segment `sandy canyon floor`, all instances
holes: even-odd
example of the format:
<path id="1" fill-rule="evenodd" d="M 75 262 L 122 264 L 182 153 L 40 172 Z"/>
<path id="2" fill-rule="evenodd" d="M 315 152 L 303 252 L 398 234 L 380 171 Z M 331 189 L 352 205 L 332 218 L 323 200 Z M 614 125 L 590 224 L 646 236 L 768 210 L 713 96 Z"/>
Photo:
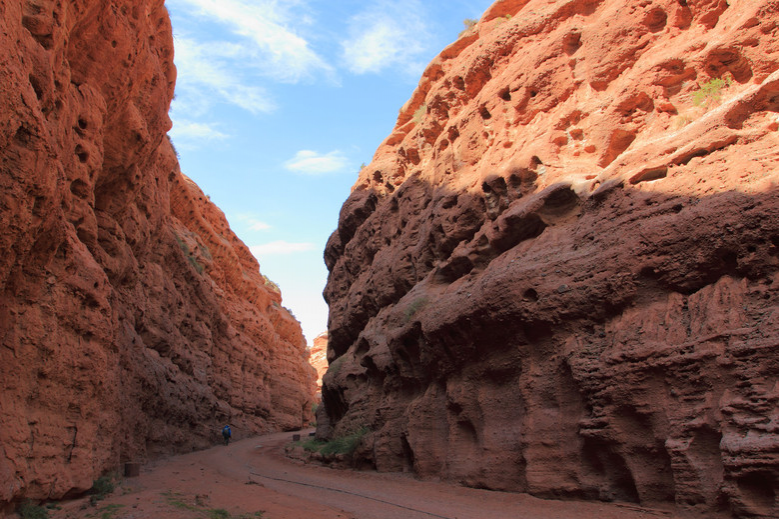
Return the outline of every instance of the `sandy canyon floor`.
<path id="1" fill-rule="evenodd" d="M 124 479 L 113 494 L 91 506 L 87 498 L 68 502 L 49 515 L 55 519 L 96 518 L 103 519 L 194 519 L 198 518 L 231 519 L 261 518 L 266 519 L 427 519 L 431 518 L 458 519 L 486 518 L 495 519 L 641 519 L 682 517 L 668 511 L 643 508 L 634 505 L 542 500 L 527 495 L 485 491 L 436 482 L 418 481 L 409 475 L 343 471 L 298 463 L 285 457 L 284 446 L 292 440 L 292 434 L 284 433 L 247 439 L 225 446 L 159 461 L 145 466 L 139 477 Z"/>

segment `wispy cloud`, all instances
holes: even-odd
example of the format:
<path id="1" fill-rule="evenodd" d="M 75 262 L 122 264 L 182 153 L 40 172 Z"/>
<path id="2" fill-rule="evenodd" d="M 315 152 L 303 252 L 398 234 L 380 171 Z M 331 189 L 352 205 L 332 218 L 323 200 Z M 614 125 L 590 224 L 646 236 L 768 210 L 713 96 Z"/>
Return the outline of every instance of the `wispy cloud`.
<path id="1" fill-rule="evenodd" d="M 338 150 L 333 151 L 323 155 L 315 151 L 307 150 L 302 150 L 297 153 L 293 159 L 285 162 L 284 167 L 290 171 L 313 175 L 331 173 L 343 170 L 348 166 L 349 162 L 342 152 Z"/>
<path id="2" fill-rule="evenodd" d="M 258 219 L 255 214 L 247 213 L 242 213 L 233 216 L 232 218 L 246 225 L 249 230 L 256 231 L 264 231 L 269 230 L 273 228 L 273 226 L 265 222 Z"/>
<path id="3" fill-rule="evenodd" d="M 415 74 L 420 72 L 424 66 L 421 58 L 430 44 L 430 30 L 425 22 L 424 8 L 418 0 L 402 0 L 398 1 L 380 0 L 349 20 L 348 38 L 342 41 L 343 58 L 348 69 L 355 74 L 378 73 L 392 67 L 398 67 L 401 71 Z"/>
<path id="4" fill-rule="evenodd" d="M 307 78 L 312 78 L 321 73 L 332 74 L 334 69 L 321 56 L 312 49 L 309 43 L 301 34 L 303 28 L 313 23 L 306 14 L 306 4 L 300 0 L 286 0 L 282 2 L 275 0 L 169 0 L 169 3 L 185 4 L 194 9 L 193 14 L 211 22 L 216 21 L 224 25 L 231 33 L 239 38 L 242 44 L 236 48 L 236 57 L 249 57 L 253 60 L 245 62 L 244 66 L 253 67 L 263 75 L 277 81 L 295 83 Z"/>
<path id="5" fill-rule="evenodd" d="M 260 221 L 252 219 L 248 222 L 250 230 L 255 231 L 263 231 L 272 229 L 272 226 L 270 224 Z"/>
<path id="6" fill-rule="evenodd" d="M 223 133 L 210 124 L 194 122 L 174 118 L 173 128 L 170 132 L 171 137 L 175 139 L 194 140 L 223 140 L 229 137 L 227 134 Z"/>
<path id="7" fill-rule="evenodd" d="M 275 107 L 270 95 L 261 87 L 250 85 L 246 73 L 231 61 L 242 52 L 238 46 L 223 42 L 202 43 L 190 38 L 181 37 L 176 40 L 176 59 L 179 76 L 177 82 L 178 88 L 177 99 L 174 103 L 174 115 L 179 111 L 195 116 L 201 115 L 206 112 L 214 97 L 228 103 L 236 105 L 254 114 L 273 111 Z"/>
<path id="8" fill-rule="evenodd" d="M 264 257 L 270 255 L 282 255 L 313 251 L 317 247 L 312 243 L 293 243 L 281 240 L 260 245 L 252 246 L 251 245 L 250 250 L 254 256 L 260 260 Z"/>

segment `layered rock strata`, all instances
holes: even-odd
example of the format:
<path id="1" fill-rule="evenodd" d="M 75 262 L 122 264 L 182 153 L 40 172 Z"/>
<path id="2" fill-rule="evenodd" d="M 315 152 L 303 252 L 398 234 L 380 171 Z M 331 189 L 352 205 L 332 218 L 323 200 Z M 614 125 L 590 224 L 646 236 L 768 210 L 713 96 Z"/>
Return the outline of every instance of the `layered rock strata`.
<path id="1" fill-rule="evenodd" d="M 381 471 L 413 470 L 422 477 L 440 477 L 467 485 L 547 496 L 626 501 L 655 506 L 678 506 L 705 514 L 779 517 L 779 194 L 779 2 L 768 0 L 501 0 L 429 65 L 394 129 L 356 182 L 324 254 L 331 273 L 325 293 L 330 309 L 328 360 L 318 434 L 329 438 L 363 427 L 372 428 L 360 455 Z"/>
<path id="2" fill-rule="evenodd" d="M 176 82 L 170 21 L 162 0 L 25 0 L 0 2 L 0 113 L 0 343 L 0 509 L 15 500 L 57 498 L 90 489 L 94 479 L 125 461 L 142 461 L 163 453 L 186 451 L 211 445 L 223 423 L 230 422 L 239 436 L 263 431 L 298 428 L 310 419 L 314 377 L 299 324 L 281 305 L 281 294 L 266 286 L 255 259 L 229 228 L 225 217 L 179 169 L 174 149 L 165 135 L 171 124 L 167 114 Z"/>

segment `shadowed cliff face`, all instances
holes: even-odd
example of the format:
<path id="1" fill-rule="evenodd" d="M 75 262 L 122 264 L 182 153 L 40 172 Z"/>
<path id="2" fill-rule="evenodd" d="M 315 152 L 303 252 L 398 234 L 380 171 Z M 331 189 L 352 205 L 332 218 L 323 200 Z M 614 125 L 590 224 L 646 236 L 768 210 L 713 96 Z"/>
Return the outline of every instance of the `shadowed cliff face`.
<path id="1" fill-rule="evenodd" d="M 779 483 L 779 359 L 776 348 L 779 280 L 779 133 L 779 3 L 692 2 L 498 1 L 473 28 L 431 63 L 392 133 L 361 173 L 324 255 L 331 273 L 325 293 L 330 306 L 328 372 L 318 419 L 320 436 L 338 435 L 363 426 L 373 429 L 360 455 L 380 470 L 412 470 L 424 477 L 441 477 L 472 486 L 559 496 L 677 505 L 708 515 L 719 510 L 743 516 L 776 517 L 776 488 Z M 703 88 L 713 78 L 724 78 L 721 89 Z"/>
<path id="2" fill-rule="evenodd" d="M 225 421 L 241 436 L 264 431 L 299 427 L 309 419 L 314 380 L 300 326 L 282 306 L 280 294 L 265 286 L 256 261 L 229 228 L 223 214 L 179 171 L 174 150 L 165 135 L 171 124 L 167 114 L 175 83 L 171 26 L 162 1 L 83 0 L 66 2 L 0 0 L 0 67 L 3 85 L 0 102 L 0 302 L 0 506 L 21 498 L 56 498 L 86 490 L 98 476 L 126 461 L 210 446 Z"/>

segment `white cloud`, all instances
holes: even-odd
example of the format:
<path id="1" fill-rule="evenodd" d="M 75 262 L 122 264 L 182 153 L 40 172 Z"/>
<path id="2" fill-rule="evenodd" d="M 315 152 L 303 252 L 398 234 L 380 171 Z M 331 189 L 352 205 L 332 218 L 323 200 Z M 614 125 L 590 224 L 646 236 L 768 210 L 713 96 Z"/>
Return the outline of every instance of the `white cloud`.
<path id="1" fill-rule="evenodd" d="M 173 119 L 173 129 L 169 132 L 172 138 L 176 139 L 195 140 L 224 140 L 229 136 L 221 132 L 212 126 L 205 123 L 192 122 L 185 120 Z"/>
<path id="2" fill-rule="evenodd" d="M 300 33 L 311 21 L 305 14 L 306 5 L 298 0 L 285 0 L 281 3 L 277 0 L 169 0 L 169 4 L 185 4 L 196 10 L 192 13 L 208 21 L 217 21 L 224 25 L 236 36 L 240 37 L 243 43 L 235 49 L 234 58 L 252 58 L 243 65 L 258 69 L 262 75 L 281 82 L 295 83 L 323 72 L 329 74 L 333 73 L 333 68 L 311 48 L 308 42 Z"/>
<path id="3" fill-rule="evenodd" d="M 176 60 L 178 72 L 177 87 L 177 96 L 173 108 L 174 115 L 180 112 L 186 113 L 190 116 L 202 115 L 210 106 L 212 97 L 217 97 L 224 101 L 238 106 L 252 113 L 266 113 L 274 110 L 275 106 L 268 93 L 260 87 L 245 84 L 249 81 L 241 72 L 241 68 L 232 65 L 231 60 L 240 52 L 239 47 L 228 43 L 201 43 L 189 38 L 182 38 L 176 40 Z"/>
<path id="4" fill-rule="evenodd" d="M 351 18 L 349 22 L 349 38 L 341 42 L 346 67 L 355 74 L 378 73 L 390 67 L 397 67 L 406 72 L 417 74 L 421 72 L 424 66 L 420 58 L 429 47 L 431 37 L 430 30 L 425 22 L 424 9 L 418 0 L 404 0 L 391 2 L 387 0 L 380 0 L 361 13 Z"/>
<path id="5" fill-rule="evenodd" d="M 287 170 L 307 174 L 314 175 L 337 172 L 347 167 L 349 163 L 348 159 L 338 150 L 322 155 L 314 151 L 308 150 L 300 150 L 293 159 L 285 162 L 284 166 Z"/>
<path id="6" fill-rule="evenodd" d="M 264 222 L 257 220 L 251 219 L 247 222 L 251 231 L 263 231 L 272 229 L 271 225 Z"/>
<path id="7" fill-rule="evenodd" d="M 241 213 L 234 216 L 235 220 L 243 223 L 252 231 L 264 231 L 272 229 L 272 225 L 258 219 L 255 214 L 249 213 Z"/>
<path id="8" fill-rule="evenodd" d="M 251 245 L 250 250 L 255 257 L 260 260 L 265 256 L 271 255 L 290 254 L 313 251 L 317 247 L 312 243 L 292 243 L 282 240 L 260 245 L 252 246 Z"/>

